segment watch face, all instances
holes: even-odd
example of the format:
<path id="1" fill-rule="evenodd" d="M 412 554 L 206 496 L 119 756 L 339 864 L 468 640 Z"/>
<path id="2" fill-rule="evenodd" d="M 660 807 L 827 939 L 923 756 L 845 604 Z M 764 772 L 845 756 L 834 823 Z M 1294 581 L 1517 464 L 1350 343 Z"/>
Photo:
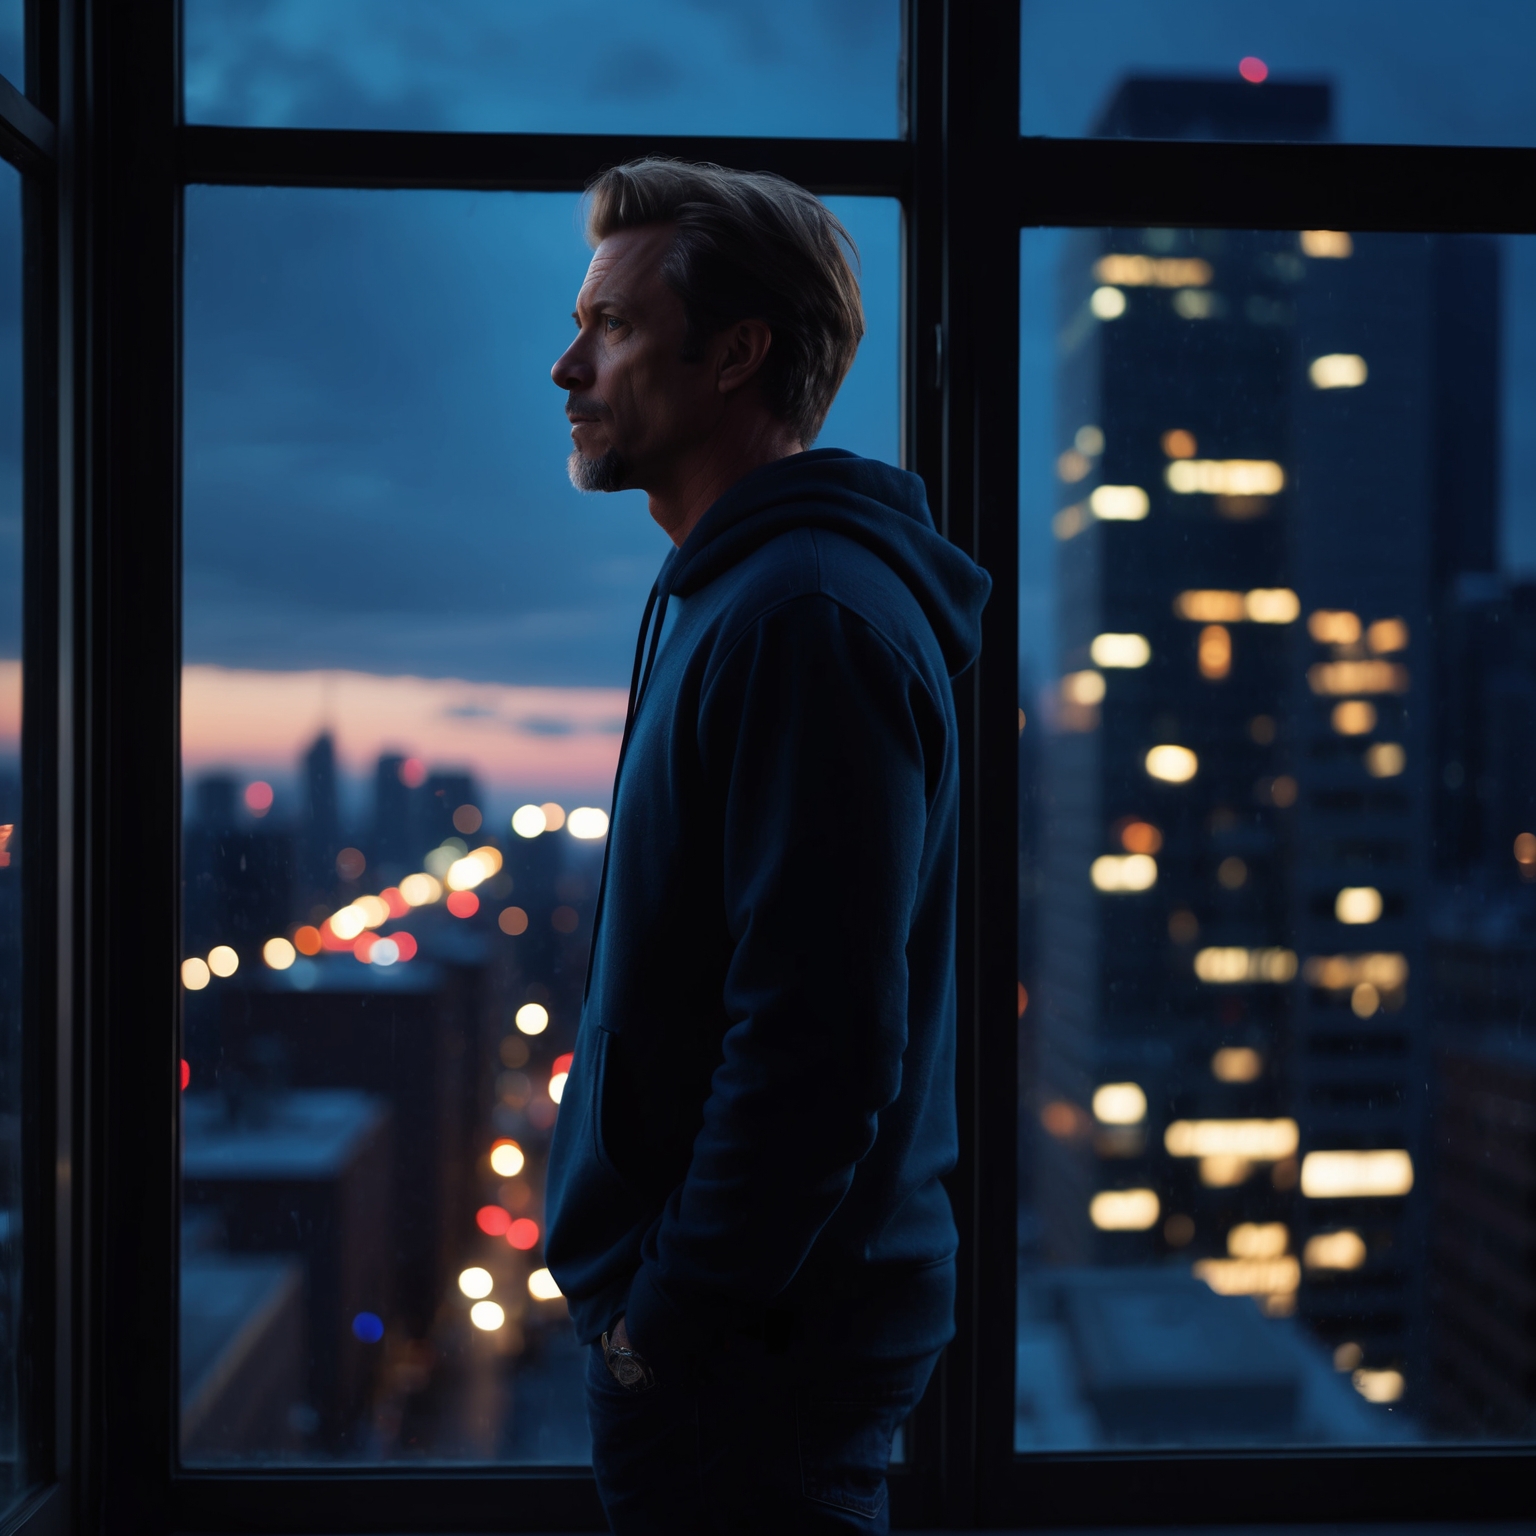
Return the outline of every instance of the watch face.
<path id="1" fill-rule="evenodd" d="M 618 1383 L 626 1388 L 638 1385 L 645 1379 L 645 1369 L 640 1362 L 628 1356 L 615 1354 L 610 1360 L 610 1369 Z"/>

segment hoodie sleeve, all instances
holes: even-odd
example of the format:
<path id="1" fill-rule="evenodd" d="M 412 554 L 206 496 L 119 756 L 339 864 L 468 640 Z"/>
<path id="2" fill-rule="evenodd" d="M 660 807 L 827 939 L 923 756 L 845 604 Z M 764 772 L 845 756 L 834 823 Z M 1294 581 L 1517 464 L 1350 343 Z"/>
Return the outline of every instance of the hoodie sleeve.
<path id="1" fill-rule="evenodd" d="M 706 782 L 724 820 L 723 901 L 732 946 L 723 996 L 728 1026 L 687 1175 L 649 1233 L 628 1302 L 628 1329 L 637 1349 L 659 1362 L 704 1348 L 716 1331 L 772 1302 L 796 1274 L 875 1141 L 879 1114 L 898 1096 L 907 1037 L 908 991 L 906 948 L 926 835 L 928 782 L 937 772 L 924 750 L 943 751 L 943 715 L 912 666 L 864 621 L 822 594 L 797 597 L 762 617 L 736 642 L 707 687 L 701 707 L 700 740 Z"/>

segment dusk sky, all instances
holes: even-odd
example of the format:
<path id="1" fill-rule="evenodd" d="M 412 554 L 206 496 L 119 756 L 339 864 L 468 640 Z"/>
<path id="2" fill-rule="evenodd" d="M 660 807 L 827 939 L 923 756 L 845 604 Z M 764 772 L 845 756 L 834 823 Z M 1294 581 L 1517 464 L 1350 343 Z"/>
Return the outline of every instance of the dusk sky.
<path id="1" fill-rule="evenodd" d="M 572 196 L 191 189 L 186 218 L 186 638 L 188 663 L 282 672 L 336 669 L 551 688 L 622 686 L 642 597 L 667 546 L 637 495 L 580 498 L 564 481 L 565 427 L 547 369 L 570 331 L 569 310 L 587 258 Z M 889 136 L 898 132 L 899 0 L 607 0 L 581 7 L 496 0 L 325 0 L 186 0 L 187 116 L 196 121 L 281 125 Z M 1466 0 L 1454 8 L 1421 0 L 1025 0 L 1022 127 L 1027 133 L 1080 134 L 1125 73 L 1233 73 L 1242 55 L 1263 56 L 1277 78 L 1325 78 L 1333 84 L 1338 137 L 1393 142 L 1536 143 L 1536 100 L 1527 71 L 1536 46 L 1536 6 L 1521 0 Z M 1023 239 L 1021 648 L 1037 677 L 1049 668 L 1053 427 L 1051 310 L 1057 233 L 1028 231 Z M 898 217 L 893 204 L 836 203 L 861 247 L 870 335 L 821 441 L 888 458 L 896 454 Z M 1536 241 L 1506 240 L 1504 546 L 1510 569 L 1536 570 Z M 16 571 L 18 496 L 15 384 L 3 367 L 16 338 L 4 297 L 15 259 L 14 197 L 0 211 L 0 558 Z M 15 595 L 0 584 L 0 654 L 16 654 Z M 0 5 L 0 67 L 18 51 L 9 0 Z"/>

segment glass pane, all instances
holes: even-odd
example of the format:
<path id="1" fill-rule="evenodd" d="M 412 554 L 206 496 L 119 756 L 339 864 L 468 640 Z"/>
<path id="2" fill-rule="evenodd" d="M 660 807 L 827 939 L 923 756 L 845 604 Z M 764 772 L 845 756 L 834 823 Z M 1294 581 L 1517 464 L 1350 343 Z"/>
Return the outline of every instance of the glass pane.
<path id="1" fill-rule="evenodd" d="M 1536 750 L 1536 241 L 1465 236 L 1125 229 L 1027 233 L 1023 240 L 1021 532 L 1021 805 L 1022 1196 L 1016 1439 L 1019 1448 L 1528 1439 L 1533 1425 L 1530 1190 L 1536 1186 L 1536 805 L 1529 765 Z"/>
<path id="2" fill-rule="evenodd" d="M 544 1159 L 575 1028 L 636 625 L 667 543 L 638 493 L 580 498 L 566 482 L 567 424 L 548 370 L 569 339 L 571 307 L 587 261 L 574 196 L 190 189 L 186 205 L 184 1034 L 181 1435 L 187 1462 L 451 1460 L 580 1463 L 588 1457 L 577 1347 L 541 1259 Z M 821 439 L 891 460 L 897 455 L 898 206 L 840 199 L 835 206 L 861 247 L 870 333 Z"/>
<path id="3" fill-rule="evenodd" d="M 244 125 L 492 131 L 675 133 L 743 135 L 890 137 L 897 135 L 901 21 L 900 0 L 664 0 L 600 0 L 580 7 L 537 0 L 442 0 L 428 7 L 402 0 L 266 0 L 185 0 L 185 112 L 190 122 Z"/>
<path id="4" fill-rule="evenodd" d="M 1022 0 L 1021 131 L 1029 135 L 1245 139 L 1337 139 L 1347 142 L 1536 145 L 1536 94 L 1530 90 L 1529 60 L 1536 46 L 1536 11 L 1524 0 L 1470 0 L 1451 9 L 1438 0 L 1290 0 L 1284 5 L 1242 0 Z"/>
<path id="5" fill-rule="evenodd" d="M 9 165 L 0 165 L 0 1508 L 9 1503 L 27 1484 L 18 1379 L 22 1312 L 23 1173 L 22 1160 L 22 1053 L 23 1045 L 21 812 L 23 471 L 22 466 L 22 283 L 21 180 Z"/>
<path id="6" fill-rule="evenodd" d="M 0 0 L 0 73 L 20 91 L 26 91 L 25 46 L 25 0 Z"/>

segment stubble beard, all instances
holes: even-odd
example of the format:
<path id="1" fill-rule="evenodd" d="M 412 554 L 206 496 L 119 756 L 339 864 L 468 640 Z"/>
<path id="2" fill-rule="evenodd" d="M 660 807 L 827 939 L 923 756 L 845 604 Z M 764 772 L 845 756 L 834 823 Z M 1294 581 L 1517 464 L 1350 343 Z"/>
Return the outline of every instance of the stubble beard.
<path id="1" fill-rule="evenodd" d="M 566 463 L 570 482 L 580 492 L 617 492 L 625 487 L 629 466 L 617 450 L 611 448 L 598 457 L 589 458 L 576 449 L 572 450 Z"/>

